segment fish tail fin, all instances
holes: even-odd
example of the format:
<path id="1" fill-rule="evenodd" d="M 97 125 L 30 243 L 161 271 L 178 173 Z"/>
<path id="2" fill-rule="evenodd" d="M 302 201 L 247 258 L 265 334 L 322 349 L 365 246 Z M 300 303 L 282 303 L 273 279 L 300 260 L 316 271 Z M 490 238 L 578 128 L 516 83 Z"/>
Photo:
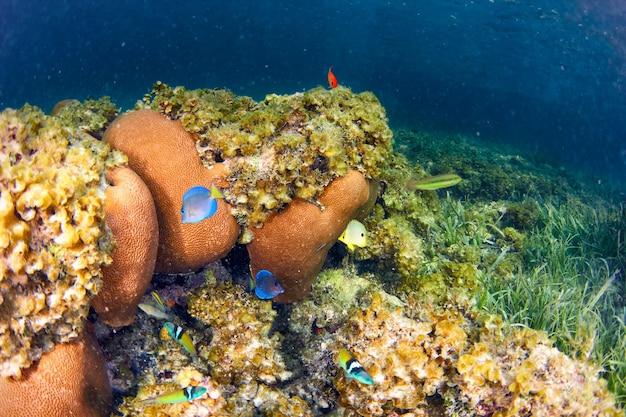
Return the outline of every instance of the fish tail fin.
<path id="1" fill-rule="evenodd" d="M 223 199 L 224 197 L 222 192 L 214 185 L 212 185 L 210 194 L 211 198 L 216 199 Z"/>

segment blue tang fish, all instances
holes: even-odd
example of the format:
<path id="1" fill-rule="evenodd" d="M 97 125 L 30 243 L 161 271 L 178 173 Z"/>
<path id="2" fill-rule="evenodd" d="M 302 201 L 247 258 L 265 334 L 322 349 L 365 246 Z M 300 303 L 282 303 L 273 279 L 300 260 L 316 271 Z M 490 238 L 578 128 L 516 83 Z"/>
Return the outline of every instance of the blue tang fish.
<path id="1" fill-rule="evenodd" d="M 255 293 L 258 298 L 266 300 L 271 299 L 282 293 L 285 291 L 276 278 L 273 273 L 267 270 L 261 270 L 256 273 L 255 279 Z"/>
<path id="2" fill-rule="evenodd" d="M 183 196 L 183 201 L 181 211 L 182 219 L 182 223 L 186 224 L 191 223 L 197 223 L 214 215 L 218 209 L 217 199 L 223 198 L 221 192 L 213 185 L 210 190 L 202 186 L 194 186 L 185 192 Z"/>

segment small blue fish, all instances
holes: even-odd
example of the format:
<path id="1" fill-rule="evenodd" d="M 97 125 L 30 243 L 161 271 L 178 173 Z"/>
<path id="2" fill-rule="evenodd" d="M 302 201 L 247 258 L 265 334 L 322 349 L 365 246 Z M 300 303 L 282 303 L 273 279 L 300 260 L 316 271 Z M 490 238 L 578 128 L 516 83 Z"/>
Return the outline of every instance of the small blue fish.
<path id="1" fill-rule="evenodd" d="M 213 185 L 210 190 L 202 186 L 194 186 L 185 192 L 182 199 L 183 201 L 181 210 L 182 218 L 182 223 L 186 224 L 191 223 L 197 223 L 214 215 L 218 209 L 217 199 L 223 198 L 221 192 Z"/>
<path id="2" fill-rule="evenodd" d="M 255 286 L 254 290 L 257 297 L 264 300 L 268 300 L 273 298 L 285 291 L 276 278 L 269 270 L 262 270 L 258 271 L 255 277 Z"/>

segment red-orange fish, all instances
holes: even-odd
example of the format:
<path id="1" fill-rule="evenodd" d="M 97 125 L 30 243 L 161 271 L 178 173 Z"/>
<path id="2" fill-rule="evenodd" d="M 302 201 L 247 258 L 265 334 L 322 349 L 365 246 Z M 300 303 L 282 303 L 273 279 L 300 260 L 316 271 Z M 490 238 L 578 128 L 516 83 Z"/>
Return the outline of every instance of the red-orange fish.
<path id="1" fill-rule="evenodd" d="M 336 77 L 332 71 L 332 66 L 331 66 L 328 71 L 327 77 L 330 88 L 333 89 L 337 87 L 338 86 L 338 82 Z"/>

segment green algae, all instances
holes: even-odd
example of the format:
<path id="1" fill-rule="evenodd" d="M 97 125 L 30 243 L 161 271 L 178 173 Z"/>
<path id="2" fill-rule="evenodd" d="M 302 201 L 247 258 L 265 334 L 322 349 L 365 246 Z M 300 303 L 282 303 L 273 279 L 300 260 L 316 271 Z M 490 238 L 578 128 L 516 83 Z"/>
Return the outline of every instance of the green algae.
<path id="1" fill-rule="evenodd" d="M 108 126 L 115 118 L 119 113 L 120 109 L 111 101 L 110 97 L 104 97 L 97 99 L 89 99 L 82 102 L 75 100 L 71 100 L 58 111 L 55 116 L 63 126 L 73 132 L 83 131 L 99 139 L 100 139 Z"/>

